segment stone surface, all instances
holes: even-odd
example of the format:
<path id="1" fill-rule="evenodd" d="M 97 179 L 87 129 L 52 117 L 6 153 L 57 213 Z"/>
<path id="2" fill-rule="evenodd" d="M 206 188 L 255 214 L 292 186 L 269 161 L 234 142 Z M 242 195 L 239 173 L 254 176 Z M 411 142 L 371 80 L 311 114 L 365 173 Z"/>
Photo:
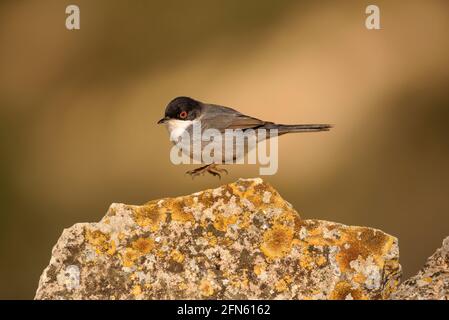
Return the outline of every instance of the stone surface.
<path id="1" fill-rule="evenodd" d="M 442 247 L 437 250 L 431 257 L 429 257 L 423 269 L 415 276 L 409 279 L 400 285 L 397 291 L 391 297 L 391 299 L 420 300 L 449 300 L 449 236 L 443 242 Z"/>
<path id="2" fill-rule="evenodd" d="M 314 220 L 301 220 L 299 214 L 268 184 L 259 179 L 239 180 L 232 184 L 182 197 L 157 200 L 141 206 L 113 204 L 99 223 L 82 223 L 65 230 L 53 250 L 49 266 L 43 271 L 35 299 L 292 299 L 386 299 L 397 286 L 400 275 L 397 239 L 378 230 L 364 227 L 352 227 L 330 222 Z"/>

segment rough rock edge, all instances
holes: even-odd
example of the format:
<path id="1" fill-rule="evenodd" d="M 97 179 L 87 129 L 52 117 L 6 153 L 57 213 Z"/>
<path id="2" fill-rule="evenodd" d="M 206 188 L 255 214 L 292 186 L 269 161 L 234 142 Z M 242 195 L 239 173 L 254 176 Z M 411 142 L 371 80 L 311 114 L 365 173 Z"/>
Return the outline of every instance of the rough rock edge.
<path id="1" fill-rule="evenodd" d="M 396 300 L 449 300 L 449 236 L 443 240 L 442 247 L 438 249 L 432 256 L 428 258 L 426 263 L 422 269 L 417 274 L 401 284 L 396 292 L 395 291 L 389 299 Z"/>

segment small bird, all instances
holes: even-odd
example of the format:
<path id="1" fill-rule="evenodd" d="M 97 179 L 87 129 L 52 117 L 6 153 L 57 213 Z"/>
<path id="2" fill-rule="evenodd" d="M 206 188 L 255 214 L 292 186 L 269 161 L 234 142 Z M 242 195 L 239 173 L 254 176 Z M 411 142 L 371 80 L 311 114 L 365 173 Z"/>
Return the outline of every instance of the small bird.
<path id="1" fill-rule="evenodd" d="M 274 129 L 278 129 L 278 135 L 282 135 L 288 133 L 311 132 L 328 131 L 332 126 L 328 124 L 299 124 L 291 125 L 277 124 L 273 122 L 265 121 L 243 114 L 234 109 L 228 107 L 212 104 L 204 103 L 189 97 L 177 97 L 168 104 L 165 110 L 164 118 L 158 121 L 157 124 L 165 124 L 172 140 L 176 140 L 186 132 L 192 135 L 194 124 L 201 123 L 201 133 L 208 129 L 217 129 L 223 136 L 226 129 L 239 129 L 243 131 L 250 129 L 256 130 L 261 129 L 269 130 Z M 220 178 L 222 173 L 228 173 L 226 169 L 219 168 L 217 163 L 205 163 L 205 165 L 185 173 L 193 177 L 207 173 Z M 193 158 L 192 152 L 188 155 Z M 204 148 L 203 142 L 200 149 Z M 271 138 L 267 135 L 266 139 Z M 225 163 L 224 159 L 221 163 Z"/>

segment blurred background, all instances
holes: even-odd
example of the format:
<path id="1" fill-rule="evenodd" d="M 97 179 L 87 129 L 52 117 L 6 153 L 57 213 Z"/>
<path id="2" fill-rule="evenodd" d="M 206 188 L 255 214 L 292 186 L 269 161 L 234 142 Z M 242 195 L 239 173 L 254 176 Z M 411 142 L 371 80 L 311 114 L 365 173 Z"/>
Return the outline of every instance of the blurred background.
<path id="1" fill-rule="evenodd" d="M 173 166 L 169 160 L 170 146 L 166 129 L 155 124 L 162 116 L 167 103 L 176 96 L 187 95 L 203 101 L 230 106 L 257 117 L 283 123 L 334 123 L 332 132 L 284 136 L 280 138 L 279 170 L 276 176 L 264 176 L 304 217 L 378 228 L 399 238 L 401 261 L 405 278 L 417 272 L 449 233 L 449 4 L 446 0 L 376 1 L 240 1 L 236 0 L 216 1 L 34 0 L 1 0 L 0 8 L 0 298 L 33 299 L 40 275 L 49 262 L 52 247 L 64 229 L 78 222 L 92 222 L 100 220 L 112 202 L 140 204 L 153 199 L 187 194 L 259 174 L 257 165 L 240 165 L 230 168 L 230 174 L 222 178 L 204 177 L 193 180 L 183 174 L 195 166 Z M 76 3 L 81 9 L 81 31 L 68 31 L 65 27 L 65 7 Z M 365 9 L 368 4 L 377 4 L 381 11 L 381 30 L 366 30 Z"/>

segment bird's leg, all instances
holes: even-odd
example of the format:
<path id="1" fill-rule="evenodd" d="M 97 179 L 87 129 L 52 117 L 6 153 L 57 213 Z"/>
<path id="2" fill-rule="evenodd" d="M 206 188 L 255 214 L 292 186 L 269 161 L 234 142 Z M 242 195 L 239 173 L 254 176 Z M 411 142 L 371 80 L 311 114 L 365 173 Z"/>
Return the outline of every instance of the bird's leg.
<path id="1" fill-rule="evenodd" d="M 207 172 L 214 176 L 218 176 L 220 180 L 221 178 L 221 174 L 224 173 L 228 174 L 228 171 L 226 169 L 220 168 L 219 168 L 217 164 L 212 164 L 208 167 Z"/>
<path id="2" fill-rule="evenodd" d="M 228 170 L 220 168 L 215 164 L 209 164 L 186 172 L 186 174 L 188 174 L 193 177 L 192 178 L 192 179 L 197 176 L 202 175 L 206 172 L 214 176 L 218 176 L 221 180 L 221 174 L 224 173 L 228 174 Z"/>
<path id="3" fill-rule="evenodd" d="M 219 174 L 219 175 L 223 173 L 228 174 L 228 171 L 227 170 L 223 168 L 219 168 L 217 164 L 213 164 L 209 167 L 209 171 L 212 171 Z"/>
<path id="4" fill-rule="evenodd" d="M 211 165 L 206 165 L 201 167 L 185 172 L 187 173 L 185 174 L 189 174 L 192 178 L 192 179 L 197 176 L 202 175 L 206 172 L 208 171 L 208 167 Z"/>

